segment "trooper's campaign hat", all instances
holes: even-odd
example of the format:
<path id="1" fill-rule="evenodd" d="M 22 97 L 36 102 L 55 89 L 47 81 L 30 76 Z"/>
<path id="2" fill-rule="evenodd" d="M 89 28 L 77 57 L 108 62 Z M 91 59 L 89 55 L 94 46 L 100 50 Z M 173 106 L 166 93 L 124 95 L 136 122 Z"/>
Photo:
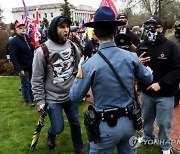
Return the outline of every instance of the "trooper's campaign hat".
<path id="1" fill-rule="evenodd" d="M 94 17 L 94 21 L 90 22 L 84 24 L 85 27 L 93 27 L 106 26 L 110 26 L 112 27 L 125 25 L 125 22 L 116 20 L 115 15 L 115 14 L 111 8 L 104 6 L 100 7 L 95 13 Z"/>

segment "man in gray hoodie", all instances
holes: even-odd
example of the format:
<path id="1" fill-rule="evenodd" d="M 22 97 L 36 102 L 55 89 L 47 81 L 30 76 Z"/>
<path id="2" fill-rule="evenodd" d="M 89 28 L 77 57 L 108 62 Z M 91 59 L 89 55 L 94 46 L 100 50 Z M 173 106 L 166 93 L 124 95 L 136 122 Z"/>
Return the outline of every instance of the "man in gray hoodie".
<path id="1" fill-rule="evenodd" d="M 55 145 L 55 139 L 56 135 L 62 133 L 64 126 L 63 109 L 64 109 L 71 127 L 71 133 L 73 145 L 76 153 L 81 154 L 86 152 L 83 150 L 83 146 L 79 121 L 78 114 L 78 104 L 71 103 L 69 96 L 69 91 L 72 85 L 77 71 L 78 65 L 80 58 L 80 54 L 76 46 L 68 39 L 69 35 L 69 29 L 71 24 L 70 20 L 62 16 L 56 16 L 52 21 L 50 25 L 49 32 L 49 39 L 45 43 L 49 51 L 49 61 L 45 56 L 41 47 L 37 49 L 34 57 L 33 64 L 32 86 L 32 90 L 35 98 L 38 103 L 38 110 L 41 115 L 44 116 L 48 113 L 50 119 L 51 125 L 48 130 L 48 134 L 47 143 L 50 149 L 54 149 Z M 46 110 L 44 110 L 45 103 L 49 104 L 48 105 L 48 111 L 46 114 Z"/>

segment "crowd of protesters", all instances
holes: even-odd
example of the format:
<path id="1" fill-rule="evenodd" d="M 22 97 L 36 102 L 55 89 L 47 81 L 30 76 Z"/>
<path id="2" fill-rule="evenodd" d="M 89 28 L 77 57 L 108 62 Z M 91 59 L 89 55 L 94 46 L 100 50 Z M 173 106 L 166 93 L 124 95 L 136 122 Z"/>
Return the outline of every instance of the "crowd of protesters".
<path id="1" fill-rule="evenodd" d="M 15 25 L 16 35 L 9 40 L 7 48 L 15 70 L 18 72 L 21 83 L 21 90 L 23 98 L 27 106 L 34 107 L 37 101 L 38 112 L 43 116 L 49 115 L 51 125 L 48 130 L 47 143 L 50 149 L 54 149 L 56 145 L 55 140 L 57 135 L 61 133 L 64 129 L 63 110 L 64 109 L 71 127 L 71 135 L 75 153 L 80 154 L 86 153 L 83 147 L 81 132 L 78 115 L 78 103 L 86 97 L 89 89 L 91 87 L 94 98 L 95 111 L 99 114 L 105 114 L 106 110 L 111 109 L 111 113 L 115 114 L 116 118 L 116 122 L 114 126 L 109 126 L 107 119 L 100 116 L 99 124 L 100 138 L 100 143 L 89 142 L 89 146 L 88 153 L 113 153 L 115 147 L 117 147 L 119 153 L 128 153 L 133 154 L 138 152 L 129 146 L 129 140 L 135 133 L 132 120 L 125 114 L 119 116 L 119 110 L 125 111 L 132 103 L 132 98 L 127 95 L 123 87 L 120 86 L 116 77 L 104 60 L 100 57 L 99 52 L 102 52 L 113 65 L 118 73 L 122 78 L 129 90 L 131 94 L 134 94 L 134 85 L 138 82 L 140 94 L 140 102 L 142 110 L 142 116 L 144 120 L 143 127 L 143 135 L 140 141 L 143 143 L 147 140 L 155 140 L 155 135 L 153 126 L 155 118 L 159 127 L 158 140 L 170 141 L 170 135 L 172 124 L 173 112 L 173 108 L 179 104 L 180 58 L 180 20 L 176 21 L 174 26 L 175 30 L 173 35 L 167 38 L 163 35 L 163 23 L 160 17 L 155 15 L 151 16 L 143 23 L 143 27 L 135 26 L 130 31 L 128 17 L 125 13 L 120 13 L 116 21 L 114 13 L 110 8 L 104 7 L 100 7 L 95 14 L 94 21 L 85 24 L 86 28 L 82 31 L 78 26 L 72 26 L 72 21 L 62 16 L 55 17 L 50 24 L 49 30 L 41 34 L 40 44 L 46 47 L 46 52 L 41 45 L 37 50 L 31 43 L 29 39 L 26 35 L 24 23 L 18 23 Z M 163 154 L 171 154 L 171 149 L 170 142 L 162 142 L 161 147 Z M 45 104 L 48 104 L 48 110 L 44 110 Z M 125 132 L 121 127 L 128 130 Z M 90 28 L 90 34 L 87 33 Z M 102 92 L 105 88 L 107 91 Z"/>

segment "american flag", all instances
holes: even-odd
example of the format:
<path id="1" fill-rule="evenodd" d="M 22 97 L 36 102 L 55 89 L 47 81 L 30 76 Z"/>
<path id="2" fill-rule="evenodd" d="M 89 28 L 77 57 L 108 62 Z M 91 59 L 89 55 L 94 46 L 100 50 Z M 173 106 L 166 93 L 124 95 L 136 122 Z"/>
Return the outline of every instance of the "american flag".
<path id="1" fill-rule="evenodd" d="M 38 32 L 39 16 L 37 8 L 36 10 L 36 18 L 35 20 L 29 17 L 28 9 L 27 8 L 25 4 L 24 0 L 22 0 L 24 8 L 24 22 L 26 31 L 27 37 L 31 39 L 31 44 L 32 44 L 36 47 L 37 47 L 41 44 L 39 42 L 41 35 L 39 31 Z"/>
<path id="2" fill-rule="evenodd" d="M 43 33 L 47 35 L 48 34 L 48 30 L 46 26 L 45 27 L 45 23 L 42 31 L 42 35 Z"/>
<path id="3" fill-rule="evenodd" d="M 84 31 L 83 26 L 84 21 L 81 19 L 79 21 L 79 27 L 78 25 L 79 31 L 79 32 L 83 32 Z"/>
<path id="4" fill-rule="evenodd" d="M 33 24 L 33 18 L 32 20 L 29 16 L 29 13 L 24 1 L 25 0 L 22 0 L 24 8 L 24 13 L 23 18 L 25 26 L 27 36 L 29 37 L 27 38 L 31 38 L 32 34 Z"/>

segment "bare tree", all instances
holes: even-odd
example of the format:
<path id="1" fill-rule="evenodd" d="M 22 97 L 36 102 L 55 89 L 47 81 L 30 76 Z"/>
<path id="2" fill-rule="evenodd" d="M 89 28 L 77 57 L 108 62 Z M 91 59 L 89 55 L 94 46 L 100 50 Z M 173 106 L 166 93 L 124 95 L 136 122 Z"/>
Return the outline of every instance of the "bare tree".
<path id="1" fill-rule="evenodd" d="M 164 6 L 168 6 L 172 3 L 177 4 L 177 2 L 180 6 L 180 4 L 179 0 L 136 0 L 138 1 L 134 0 L 130 0 L 127 5 L 128 7 L 133 9 L 139 5 L 141 10 L 141 12 L 148 13 L 150 15 L 161 15 L 162 12 L 165 12 L 165 9 L 168 9 Z M 166 13 L 168 13 L 167 11 Z M 178 14 L 178 11 L 177 12 Z"/>
<path id="2" fill-rule="evenodd" d="M 140 25 L 146 20 L 148 16 L 156 14 L 158 15 L 160 14 L 164 22 L 167 21 L 168 28 L 169 27 L 171 27 L 173 25 L 174 21 L 180 19 L 180 0 L 127 0 L 119 0 L 121 3 L 121 9 L 119 9 L 119 12 L 124 12 L 128 15 L 129 21 L 129 26 L 131 27 L 135 25 Z M 118 3 L 118 0 L 116 0 L 116 3 Z M 160 11 L 159 9 L 160 7 Z"/>

